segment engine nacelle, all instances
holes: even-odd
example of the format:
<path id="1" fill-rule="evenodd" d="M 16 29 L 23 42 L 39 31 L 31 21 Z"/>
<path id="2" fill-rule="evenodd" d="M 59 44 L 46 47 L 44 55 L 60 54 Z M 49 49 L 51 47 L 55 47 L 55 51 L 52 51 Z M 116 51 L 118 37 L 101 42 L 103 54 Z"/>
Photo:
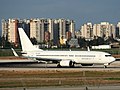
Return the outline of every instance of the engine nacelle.
<path id="1" fill-rule="evenodd" d="M 73 67 L 74 66 L 74 62 L 70 60 L 62 60 L 61 62 L 60 60 L 60 64 L 59 62 L 60 66 L 66 67 L 64 66 L 69 67 Z"/>

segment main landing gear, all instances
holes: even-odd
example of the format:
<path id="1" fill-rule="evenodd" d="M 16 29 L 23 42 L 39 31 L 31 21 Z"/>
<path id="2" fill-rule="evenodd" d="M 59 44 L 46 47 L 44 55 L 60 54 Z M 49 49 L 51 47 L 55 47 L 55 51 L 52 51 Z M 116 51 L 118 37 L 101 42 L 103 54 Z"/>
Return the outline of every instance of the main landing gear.
<path id="1" fill-rule="evenodd" d="M 108 67 L 104 65 L 104 68 L 106 68 Z"/>
<path id="2" fill-rule="evenodd" d="M 106 63 L 105 65 L 104 63 L 104 68 L 107 68 L 108 65 L 110 65 L 110 63 Z"/>

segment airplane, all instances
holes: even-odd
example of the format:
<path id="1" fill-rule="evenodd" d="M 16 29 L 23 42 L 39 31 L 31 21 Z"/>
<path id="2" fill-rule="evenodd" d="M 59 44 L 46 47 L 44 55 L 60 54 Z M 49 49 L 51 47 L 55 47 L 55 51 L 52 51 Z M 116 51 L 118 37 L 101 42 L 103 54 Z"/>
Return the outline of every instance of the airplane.
<path id="1" fill-rule="evenodd" d="M 105 52 L 95 51 L 90 51 L 88 48 L 88 51 L 70 51 L 72 50 L 68 51 L 48 51 L 36 48 L 34 46 L 28 37 L 23 29 L 24 28 L 18 28 L 19 36 L 20 36 L 20 40 L 22 48 L 22 52 L 21 53 L 23 57 L 36 59 L 37 60 L 50 61 L 57 62 L 57 67 L 74 67 L 75 64 L 81 64 L 83 66 L 91 66 L 95 64 L 100 64 L 104 65 L 104 69 L 105 68 L 113 62 L 115 61 L 115 58 L 110 54 Z"/>

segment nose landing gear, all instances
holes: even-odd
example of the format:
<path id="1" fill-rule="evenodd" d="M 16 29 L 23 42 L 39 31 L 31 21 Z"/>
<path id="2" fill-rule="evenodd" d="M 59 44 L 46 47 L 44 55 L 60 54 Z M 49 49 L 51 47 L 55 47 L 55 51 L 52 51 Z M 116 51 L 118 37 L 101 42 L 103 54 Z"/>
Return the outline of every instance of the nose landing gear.
<path id="1" fill-rule="evenodd" d="M 104 63 L 104 68 L 107 68 L 108 65 L 110 65 L 110 63 L 106 63 L 105 65 Z"/>

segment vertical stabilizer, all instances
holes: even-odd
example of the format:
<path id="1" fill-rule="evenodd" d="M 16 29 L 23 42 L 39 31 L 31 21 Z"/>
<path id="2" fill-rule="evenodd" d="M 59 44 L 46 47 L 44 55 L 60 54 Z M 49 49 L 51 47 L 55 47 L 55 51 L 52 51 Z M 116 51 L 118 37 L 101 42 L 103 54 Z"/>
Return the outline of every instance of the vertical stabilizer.
<path id="1" fill-rule="evenodd" d="M 30 40 L 23 29 L 22 28 L 18 28 L 20 38 L 22 49 L 23 52 L 32 51 L 37 50 L 39 49 L 35 48 Z"/>

